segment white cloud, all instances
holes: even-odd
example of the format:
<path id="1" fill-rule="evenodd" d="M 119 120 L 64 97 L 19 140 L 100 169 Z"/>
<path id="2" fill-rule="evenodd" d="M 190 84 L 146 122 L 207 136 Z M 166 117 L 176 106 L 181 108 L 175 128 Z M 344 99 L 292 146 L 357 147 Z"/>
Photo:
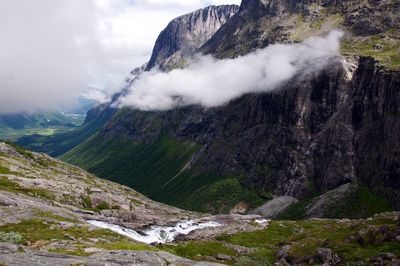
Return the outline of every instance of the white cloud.
<path id="1" fill-rule="evenodd" d="M 120 100 L 120 106 L 126 105 L 141 110 L 166 110 L 181 106 L 196 104 L 208 107 L 220 106 L 244 94 L 266 92 L 277 89 L 282 84 L 300 73 L 305 74 L 320 70 L 328 64 L 332 58 L 339 55 L 340 39 L 344 33 L 337 31 L 332 31 L 328 36 L 310 38 L 299 44 L 283 44 L 271 45 L 266 48 L 235 59 L 218 60 L 208 56 L 201 57 L 184 69 L 179 69 L 166 73 L 157 71 L 145 72 L 132 86 L 128 94 Z"/>
<path id="2" fill-rule="evenodd" d="M 154 43 L 159 33 L 171 19 L 209 4 L 221 4 L 219 0 L 211 1 L 196 0 L 188 1 L 166 0 L 56 0 L 0 0 L 0 34 L 1 38 L 0 59 L 0 113 L 54 109 L 90 87 L 102 88 L 111 93 L 133 68 L 142 64 L 149 59 Z"/>

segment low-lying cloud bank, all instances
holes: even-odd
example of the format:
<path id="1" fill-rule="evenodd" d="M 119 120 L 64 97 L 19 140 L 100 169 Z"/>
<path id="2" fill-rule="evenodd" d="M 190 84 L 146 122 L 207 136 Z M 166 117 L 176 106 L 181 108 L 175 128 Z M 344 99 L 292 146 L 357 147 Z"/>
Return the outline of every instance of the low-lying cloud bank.
<path id="1" fill-rule="evenodd" d="M 270 92 L 276 89 L 285 82 L 289 80 L 299 73 L 307 73 L 318 72 L 329 64 L 332 59 L 340 54 L 340 42 L 343 32 L 335 30 L 325 37 L 312 37 L 299 44 L 281 44 L 271 45 L 264 49 L 258 50 L 250 54 L 233 59 L 218 60 L 210 56 L 203 56 L 184 69 L 178 69 L 165 73 L 155 70 L 143 73 L 140 78 L 132 86 L 127 95 L 120 99 L 119 106 L 128 106 L 141 110 L 167 110 L 186 105 L 201 105 L 207 107 L 214 107 L 223 105 L 236 98 L 248 93 Z"/>

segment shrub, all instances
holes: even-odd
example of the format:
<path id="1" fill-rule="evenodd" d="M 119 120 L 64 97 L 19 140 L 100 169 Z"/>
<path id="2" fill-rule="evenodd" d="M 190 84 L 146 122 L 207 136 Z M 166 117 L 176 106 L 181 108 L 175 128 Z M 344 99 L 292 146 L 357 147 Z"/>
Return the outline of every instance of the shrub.
<path id="1" fill-rule="evenodd" d="M 19 233 L 13 232 L 7 232 L 9 233 L 4 232 L 0 232 L 0 242 L 17 243 L 21 242 L 22 241 L 22 237 Z"/>

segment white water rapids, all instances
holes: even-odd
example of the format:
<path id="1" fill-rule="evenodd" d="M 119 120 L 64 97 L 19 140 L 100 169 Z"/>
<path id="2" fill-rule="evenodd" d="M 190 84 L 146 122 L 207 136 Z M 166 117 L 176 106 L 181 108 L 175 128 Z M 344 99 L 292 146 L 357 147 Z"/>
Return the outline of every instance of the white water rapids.
<path id="1" fill-rule="evenodd" d="M 143 235 L 134 230 L 117 225 L 101 221 L 93 220 L 88 220 L 87 222 L 97 227 L 110 230 L 119 234 L 124 235 L 137 241 L 149 244 L 152 243 L 162 243 L 171 242 L 180 234 L 186 235 L 192 231 L 209 227 L 217 227 L 222 225 L 218 223 L 211 221 L 209 222 L 197 223 L 194 221 L 186 221 L 177 223 L 175 226 L 152 226 L 147 230 L 143 231 Z"/>

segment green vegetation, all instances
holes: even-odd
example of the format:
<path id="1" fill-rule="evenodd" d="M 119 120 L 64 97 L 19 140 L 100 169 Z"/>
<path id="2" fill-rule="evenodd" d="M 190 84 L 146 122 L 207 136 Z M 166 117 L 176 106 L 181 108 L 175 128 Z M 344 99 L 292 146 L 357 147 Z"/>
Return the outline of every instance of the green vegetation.
<path id="1" fill-rule="evenodd" d="M 306 215 L 307 208 L 315 199 L 316 198 L 312 198 L 310 199 L 306 199 L 298 202 L 291 205 L 287 208 L 280 214 L 278 215 L 278 219 L 285 220 L 301 220 L 305 218 L 305 213 Z"/>
<path id="2" fill-rule="evenodd" d="M 60 113 L 42 113 L 38 114 L 24 114 L 4 115 L 0 115 L 0 139 L 5 139 L 15 141 L 20 137 L 34 135 L 45 137 L 60 133 L 69 131 L 81 125 L 83 121 L 83 117 L 70 116 L 66 116 Z"/>
<path id="3" fill-rule="evenodd" d="M 233 256 L 237 254 L 231 249 L 226 247 L 222 242 L 214 241 L 190 241 L 188 242 L 182 243 L 174 245 L 164 245 L 160 247 L 162 249 L 168 252 L 173 253 L 179 256 L 187 258 L 194 260 L 210 260 L 210 257 L 214 255 L 221 254 Z"/>
<path id="4" fill-rule="evenodd" d="M 7 233 L 3 232 L 0 231 L 0 242 L 14 243 L 18 243 L 22 241 L 22 236 L 18 233 L 12 231 Z"/>
<path id="5" fill-rule="evenodd" d="M 61 247 L 49 249 L 48 251 L 50 252 L 63 254 L 75 256 L 87 256 L 91 255 L 91 253 L 85 252 L 83 248 L 79 246 L 75 247 L 74 245 L 74 247 L 66 248 L 61 248 Z M 81 266 L 81 264 L 78 265 Z"/>
<path id="6" fill-rule="evenodd" d="M 96 243 L 96 247 L 108 250 L 140 250 L 155 251 L 159 250 L 157 248 L 150 246 L 146 244 L 131 242 L 133 241 L 121 240 L 123 241 L 112 243 L 108 242 L 104 242 Z"/>
<path id="7" fill-rule="evenodd" d="M 14 148 L 17 152 L 23 156 L 28 159 L 35 160 L 35 158 L 32 153 L 32 152 L 29 151 L 11 142 L 7 141 L 6 140 L 6 144 L 7 144 Z"/>
<path id="8" fill-rule="evenodd" d="M 106 112 L 99 117 L 93 120 L 89 121 L 85 123 L 79 127 L 72 130 L 62 132 L 58 132 L 50 136 L 46 136 L 38 134 L 32 134 L 19 138 L 16 142 L 17 144 L 27 148 L 34 151 L 47 153 L 51 156 L 56 157 L 61 155 L 72 149 L 90 137 L 103 126 L 114 113 L 113 111 L 109 111 L 111 112 Z"/>
<path id="9" fill-rule="evenodd" d="M 343 23 L 344 19 L 340 14 L 327 14 L 327 16 L 323 18 L 315 20 L 309 21 L 311 20 L 306 20 L 304 16 L 298 15 L 297 14 L 295 22 L 295 27 L 290 37 L 293 41 L 300 42 L 308 37 L 312 36 L 321 31 L 327 31 L 338 28 Z"/>
<path id="10" fill-rule="evenodd" d="M 369 220 L 350 220 L 346 221 L 330 220 L 278 221 L 272 221 L 266 230 L 239 233 L 232 235 L 223 234 L 217 237 L 217 241 L 194 241 L 172 245 L 164 245 L 159 248 L 178 255 L 196 260 L 206 260 L 213 261 L 212 257 L 218 254 L 223 254 L 235 257 L 222 262 L 232 265 L 273 265 L 277 252 L 286 244 L 289 248 L 287 252 L 289 261 L 311 256 L 317 257 L 317 249 L 322 247 L 330 249 L 351 265 L 357 262 L 366 262 L 368 258 L 374 257 L 383 252 L 391 252 L 400 256 L 400 242 L 395 240 L 391 236 L 395 235 L 400 225 L 393 220 L 394 214 L 384 214 Z M 239 246 L 248 250 L 247 254 L 236 252 L 231 245 Z M 364 242 L 361 246 L 356 240 L 362 236 Z"/>
<path id="11" fill-rule="evenodd" d="M 51 241 L 62 240 L 66 239 L 65 235 L 67 234 L 70 236 L 79 240 L 88 240 L 91 238 L 103 238 L 107 239 L 112 242 L 126 240 L 126 238 L 109 230 L 101 229 L 92 230 L 85 226 L 74 226 L 66 229 L 60 226 L 58 222 L 54 222 L 44 221 L 40 219 L 33 219 L 29 220 L 24 220 L 16 224 L 8 224 L 0 226 L 0 232 L 16 232 L 22 236 L 22 241 L 29 241 L 32 243 L 38 241 Z"/>
<path id="12" fill-rule="evenodd" d="M 357 40 L 346 41 L 342 42 L 341 51 L 343 55 L 356 55 L 373 57 L 375 59 L 380 62 L 380 64 L 390 69 L 396 70 L 400 68 L 400 43 L 398 37 L 394 38 L 388 37 L 392 34 L 390 32 L 386 33 L 387 37 L 375 36 L 371 36 L 357 39 Z"/>
<path id="13" fill-rule="evenodd" d="M 356 219 L 369 217 L 375 214 L 383 212 L 394 211 L 394 209 L 390 201 L 381 196 L 379 196 L 371 192 L 368 187 L 356 187 L 356 189 L 346 197 L 335 203 L 327 208 L 324 213 L 325 218 L 339 219 L 344 218 L 349 218 Z M 290 206 L 281 213 L 277 218 L 283 220 L 300 220 L 305 219 L 308 206 L 318 199 L 315 197 L 300 201 Z"/>
<path id="14" fill-rule="evenodd" d="M 7 175 L 11 175 L 16 173 L 11 171 L 8 169 L 9 168 L 0 165 L 0 174 Z"/>
<path id="15" fill-rule="evenodd" d="M 384 198 L 373 193 L 366 187 L 359 187 L 356 191 L 330 209 L 325 213 L 325 218 L 364 218 L 369 217 L 377 213 L 385 212 L 390 211 L 394 211 L 394 208 L 390 202 L 390 201 Z"/>
<path id="16" fill-rule="evenodd" d="M 196 211 L 218 212 L 220 211 L 227 212 L 239 202 L 244 201 L 253 207 L 262 203 L 261 197 L 255 192 L 242 186 L 237 178 L 217 175 L 213 173 L 203 172 L 192 169 L 186 169 L 185 165 L 189 162 L 193 154 L 198 151 L 199 146 L 190 142 L 179 141 L 165 135 L 162 135 L 152 143 L 137 143 L 122 139 L 115 138 L 107 141 L 97 135 L 62 157 L 67 162 L 78 165 L 99 176 L 131 187 L 151 198 L 168 204 Z"/>
<path id="17" fill-rule="evenodd" d="M 86 196 L 81 196 L 81 198 L 83 205 L 84 208 L 88 208 L 91 209 L 93 207 L 92 202 L 92 201 L 89 195 L 84 195 Z"/>
<path id="18" fill-rule="evenodd" d="M 59 253 L 80 256 L 86 256 L 91 254 L 86 252 L 84 248 L 99 248 L 109 250 L 143 250 L 156 251 L 158 249 L 145 244 L 135 242 L 126 237 L 105 229 L 91 229 L 83 225 L 77 225 L 67 228 L 60 226 L 58 221 L 67 221 L 70 219 L 43 212 L 36 215 L 42 218 L 51 218 L 53 221 L 38 219 L 24 220 L 15 224 L 8 224 L 0 226 L 0 242 L 3 241 L 11 243 L 19 243 L 31 245 L 34 247 L 43 247 L 51 243 L 65 241 L 70 241 L 67 247 L 50 248 L 49 251 Z"/>
<path id="19" fill-rule="evenodd" d="M 189 209 L 206 212 L 219 213 L 227 213 L 238 203 L 242 201 L 248 203 L 251 208 L 261 205 L 264 201 L 256 192 L 246 188 L 241 185 L 238 180 L 233 178 L 217 181 L 194 192 L 192 196 L 187 198 L 182 201 L 175 203 L 179 206 Z"/>
<path id="20" fill-rule="evenodd" d="M 42 218 L 48 218 L 55 221 L 68 222 L 72 223 L 76 223 L 78 221 L 75 219 L 69 218 L 62 216 L 60 216 L 50 212 L 38 212 L 34 215 L 37 217 Z"/>
<path id="21" fill-rule="evenodd" d="M 0 190 L 4 190 L 12 192 L 20 193 L 35 197 L 46 198 L 44 199 L 54 200 L 54 195 L 50 192 L 46 190 L 38 188 L 28 188 L 22 187 L 18 184 L 10 180 L 6 177 L 4 177 L 0 176 Z"/>

